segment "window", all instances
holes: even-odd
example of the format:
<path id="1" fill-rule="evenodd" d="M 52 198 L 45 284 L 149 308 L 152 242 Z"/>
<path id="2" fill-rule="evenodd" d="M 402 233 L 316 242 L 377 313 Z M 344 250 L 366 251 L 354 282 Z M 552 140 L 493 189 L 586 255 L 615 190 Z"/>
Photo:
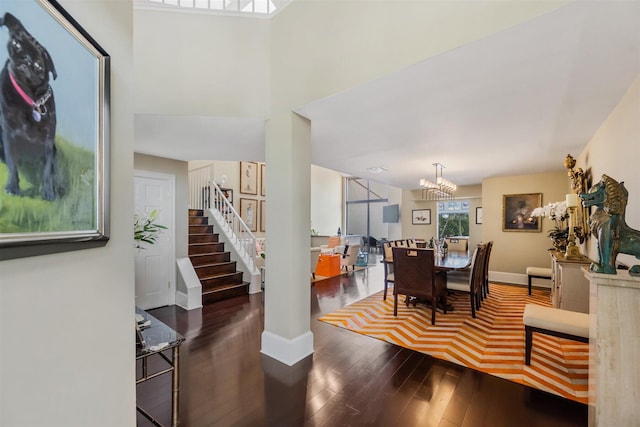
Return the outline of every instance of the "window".
<path id="1" fill-rule="evenodd" d="M 452 236 L 469 236 L 469 201 L 451 200 L 449 201 L 445 201 L 437 202 L 438 220 L 438 237 L 441 238 Z"/>

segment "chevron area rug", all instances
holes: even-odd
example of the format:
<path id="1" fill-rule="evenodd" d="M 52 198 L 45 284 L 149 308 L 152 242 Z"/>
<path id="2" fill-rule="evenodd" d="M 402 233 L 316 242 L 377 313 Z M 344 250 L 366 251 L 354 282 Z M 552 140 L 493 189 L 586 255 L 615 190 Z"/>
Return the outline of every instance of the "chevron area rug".
<path id="1" fill-rule="evenodd" d="M 438 309 L 435 325 L 431 325 L 431 309 L 422 304 L 406 307 L 404 303 L 404 296 L 399 296 L 398 317 L 393 317 L 393 296 L 391 291 L 385 302 L 380 292 L 335 312 L 322 316 L 319 320 L 368 336 L 382 340 L 499 377 L 552 393 L 586 404 L 588 400 L 588 344 L 534 333 L 531 366 L 524 365 L 524 326 L 522 320 L 525 304 L 529 303 L 550 306 L 549 291 L 535 290 L 528 296 L 526 287 L 521 287 L 491 283 L 489 296 L 483 301 L 481 310 L 472 319 L 468 294 L 455 292 L 448 297 L 448 302 L 454 306 L 454 311 L 445 314 Z"/>

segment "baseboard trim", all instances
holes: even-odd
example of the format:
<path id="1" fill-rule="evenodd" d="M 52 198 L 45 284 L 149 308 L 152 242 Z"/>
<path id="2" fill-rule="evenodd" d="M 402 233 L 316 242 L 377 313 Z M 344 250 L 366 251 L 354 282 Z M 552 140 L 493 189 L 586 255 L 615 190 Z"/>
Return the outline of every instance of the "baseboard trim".
<path id="1" fill-rule="evenodd" d="M 262 344 L 261 353 L 279 361 L 289 366 L 293 365 L 310 355 L 314 353 L 313 344 L 313 333 L 309 331 L 293 339 L 287 339 L 265 330 L 262 334 Z"/>

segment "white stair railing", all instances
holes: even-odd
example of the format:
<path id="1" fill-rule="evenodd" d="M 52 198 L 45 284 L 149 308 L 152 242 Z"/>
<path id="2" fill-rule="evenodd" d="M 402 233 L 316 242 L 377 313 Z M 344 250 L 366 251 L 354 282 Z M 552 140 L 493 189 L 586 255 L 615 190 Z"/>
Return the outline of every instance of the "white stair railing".
<path id="1" fill-rule="evenodd" d="M 205 211 L 209 210 L 217 226 L 228 241 L 234 248 L 236 252 L 251 274 L 259 274 L 259 270 L 256 264 L 256 239 L 246 224 L 213 179 L 213 166 L 209 165 L 189 172 L 189 205 L 191 209 L 201 209 Z M 257 218 L 256 213 L 253 212 L 252 220 Z"/>

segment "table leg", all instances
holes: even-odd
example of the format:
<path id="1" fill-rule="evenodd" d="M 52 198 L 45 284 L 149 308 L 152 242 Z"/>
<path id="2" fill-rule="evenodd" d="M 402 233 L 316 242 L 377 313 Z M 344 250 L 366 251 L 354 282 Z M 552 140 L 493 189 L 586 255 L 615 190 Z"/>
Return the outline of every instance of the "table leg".
<path id="1" fill-rule="evenodd" d="M 172 383 L 172 419 L 171 423 L 172 427 L 177 427 L 178 425 L 179 413 L 178 409 L 179 397 L 179 346 L 175 346 L 173 349 L 173 360 Z"/>

